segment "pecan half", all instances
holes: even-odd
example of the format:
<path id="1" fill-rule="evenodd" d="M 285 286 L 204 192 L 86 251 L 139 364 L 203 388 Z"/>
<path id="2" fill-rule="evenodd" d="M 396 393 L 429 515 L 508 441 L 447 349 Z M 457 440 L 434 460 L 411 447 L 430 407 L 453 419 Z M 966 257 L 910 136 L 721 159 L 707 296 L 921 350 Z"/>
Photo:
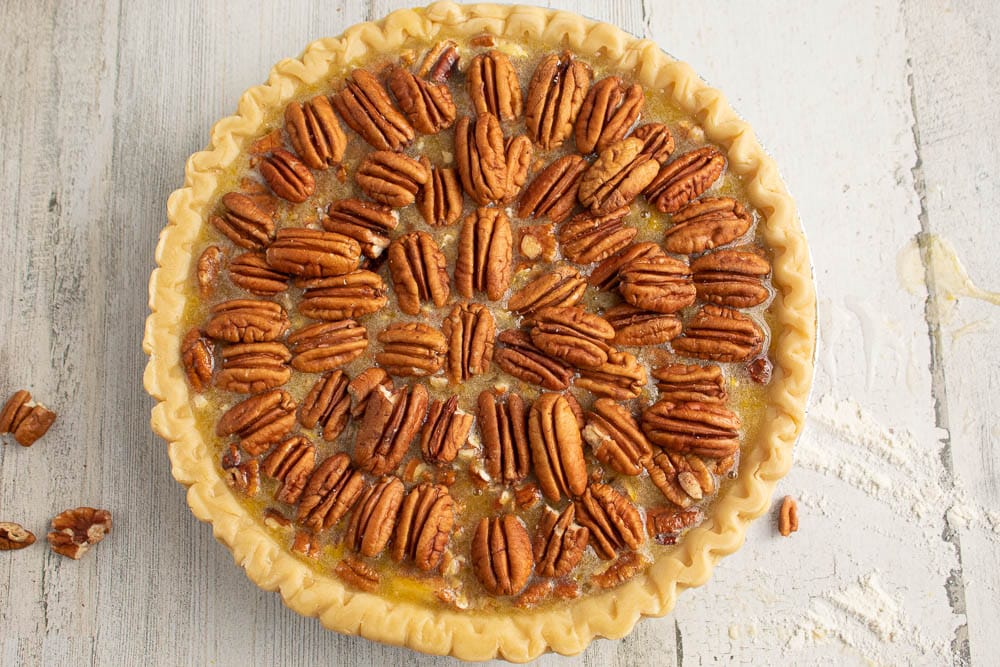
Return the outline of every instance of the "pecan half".
<path id="1" fill-rule="evenodd" d="M 256 496 L 260 488 L 260 460 L 254 457 L 244 461 L 237 444 L 230 444 L 227 453 L 222 456 L 221 465 L 226 483 L 239 492 L 251 498 Z"/>
<path id="2" fill-rule="evenodd" d="M 270 301 L 237 299 L 219 303 L 211 309 L 211 316 L 205 325 L 204 332 L 211 338 L 233 343 L 242 342 L 266 342 L 275 340 L 286 332 L 290 323 L 287 313 L 281 305 Z"/>
<path id="3" fill-rule="evenodd" d="M 454 460 L 459 450 L 466 442 L 473 423 L 473 416 L 458 408 L 458 396 L 453 395 L 445 401 L 436 400 L 431 402 L 421 437 L 421 451 L 425 460 L 431 463 L 447 463 Z"/>
<path id="4" fill-rule="evenodd" d="M 643 89 L 638 83 L 627 86 L 618 76 L 609 76 L 595 83 L 588 92 L 584 100 L 575 125 L 575 135 L 577 150 L 581 153 L 601 152 L 613 144 L 623 139 L 639 117 L 645 101 Z"/>
<path id="5" fill-rule="evenodd" d="M 427 53 L 417 73 L 421 77 L 437 83 L 442 83 L 448 80 L 453 72 L 457 67 L 460 58 L 456 43 L 451 40 L 444 40 L 434 45 Z"/>
<path id="6" fill-rule="evenodd" d="M 367 258 L 378 258 L 389 245 L 390 241 L 389 233 L 397 227 L 399 222 L 399 214 L 390 207 L 357 199 L 349 198 L 334 201 L 328 207 L 326 217 L 321 221 L 325 231 L 334 232 L 352 238 L 359 243 L 362 252 Z"/>
<path id="7" fill-rule="evenodd" d="M 656 379 L 660 398 L 675 403 L 694 401 L 705 403 L 725 403 L 728 399 L 722 371 L 717 365 L 706 365 L 669 364 L 652 370 L 652 375 Z"/>
<path id="8" fill-rule="evenodd" d="M 531 152 L 530 142 L 523 137 L 514 137 L 505 142 L 499 121 L 493 114 L 485 113 L 474 119 L 463 117 L 458 120 L 455 131 L 455 145 L 457 169 L 463 188 L 476 204 L 482 206 L 497 202 L 509 202 L 517 195 L 526 178 Z"/>
<path id="9" fill-rule="evenodd" d="M 443 226 L 450 225 L 457 221 L 461 214 L 463 206 L 463 191 L 455 168 L 432 166 L 425 156 L 420 160 L 429 170 L 430 176 L 426 183 L 418 191 L 416 199 L 417 207 L 426 223 L 432 226 Z"/>
<path id="10" fill-rule="evenodd" d="M 206 299 L 211 296 L 217 285 L 218 276 L 221 271 L 225 258 L 225 254 L 221 247 L 212 245 L 206 248 L 200 255 L 197 263 L 196 272 L 197 280 L 199 288 L 199 294 Z"/>
<path id="11" fill-rule="evenodd" d="M 332 103 L 345 122 L 367 142 L 376 149 L 398 151 L 408 145 L 414 138 L 414 130 L 408 121 L 393 105 L 386 90 L 374 75 L 363 69 L 355 69 L 349 77 L 343 90 L 331 98 Z"/>
<path id="12" fill-rule="evenodd" d="M 699 199 L 690 203 L 672 216 L 673 225 L 664 232 L 664 245 L 668 251 L 677 254 L 696 254 L 732 242 L 744 234 L 750 229 L 752 222 L 751 216 L 737 200 L 727 197 Z"/>
<path id="13" fill-rule="evenodd" d="M 424 134 L 434 134 L 453 125 L 457 111 L 448 86 L 443 83 L 428 81 L 418 77 L 403 67 L 394 66 L 389 69 L 387 81 L 400 109 L 407 118 L 415 130 Z"/>
<path id="14" fill-rule="evenodd" d="M 671 345 L 678 354 L 726 363 L 746 361 L 758 353 L 763 345 L 763 333 L 758 325 L 751 319 L 738 311 L 709 304 L 702 307 L 686 325 L 683 335 L 673 340 Z"/>
<path id="15" fill-rule="evenodd" d="M 36 540 L 35 535 L 17 523 L 9 522 L 0 522 L 0 551 L 7 551 L 23 549 L 33 544 Z"/>
<path id="16" fill-rule="evenodd" d="M 641 309 L 668 314 L 674 313 L 695 302 L 696 290 L 691 277 L 690 269 L 686 263 L 675 258 L 664 256 L 657 256 L 651 258 L 634 260 L 621 269 L 619 291 L 627 303 Z"/>
<path id="17" fill-rule="evenodd" d="M 645 540 L 644 528 L 640 514 L 636 506 L 623 495 L 609 485 L 601 483 L 594 483 L 589 486 L 580 498 L 574 501 L 576 508 L 577 522 L 590 530 L 590 543 L 599 557 L 606 560 L 613 559 L 619 551 L 627 549 L 632 550 L 638 549 Z"/>
<path id="18" fill-rule="evenodd" d="M 108 511 L 89 507 L 79 507 L 63 511 L 52 520 L 52 531 L 46 536 L 52 550 L 61 555 L 78 560 L 103 539 L 112 529 L 112 517 Z"/>
<path id="19" fill-rule="evenodd" d="M 600 215 L 606 214 L 628 205 L 640 194 L 655 177 L 659 169 L 659 163 L 647 154 L 643 153 L 644 144 L 642 140 L 637 138 L 629 138 L 618 142 L 603 150 L 595 161 L 581 178 L 578 190 L 578 198 L 581 204 L 595 214 Z"/>
<path id="20" fill-rule="evenodd" d="M 555 578 L 567 576 L 580 562 L 589 540 L 589 530 L 575 522 L 575 506 L 570 504 L 560 513 L 547 506 L 543 511 L 534 540 L 533 549 L 537 576 Z"/>
<path id="21" fill-rule="evenodd" d="M 452 529 L 454 525 L 455 503 L 446 486 L 423 483 L 412 489 L 403 501 L 397 521 L 393 544 L 390 555 L 397 563 L 407 558 L 413 560 L 418 569 L 427 572 L 439 569 L 449 542 Z"/>
<path id="22" fill-rule="evenodd" d="M 305 278 L 315 278 L 342 275 L 358 269 L 361 251 L 360 244 L 352 238 L 337 233 L 303 228 L 283 228 L 277 232 L 276 239 L 266 250 L 267 263 L 274 269 L 281 272 Z"/>
<path id="23" fill-rule="evenodd" d="M 626 407 L 609 398 L 601 398 L 594 402 L 592 409 L 585 416 L 586 425 L 582 431 L 583 438 L 592 448 L 597 459 L 622 474 L 633 476 L 640 474 L 643 469 L 643 463 L 652 456 L 652 447 L 631 413 Z"/>
<path id="24" fill-rule="evenodd" d="M 376 362 L 390 374 L 396 376 L 423 376 L 436 374 L 443 367 L 448 349 L 446 337 L 438 330 L 421 322 L 394 322 L 377 335 L 377 340 L 383 344 L 383 350 L 375 355 Z"/>
<path id="25" fill-rule="evenodd" d="M 253 457 L 262 453 L 285 437 L 294 426 L 296 404 L 289 393 L 280 389 L 273 389 L 250 397 L 235 405 L 223 414 L 216 425 L 216 435 L 224 437 L 234 435 L 241 439 L 240 444 L 245 451 Z"/>
<path id="26" fill-rule="evenodd" d="M 288 288 L 288 275 L 274 269 L 268 264 L 264 253 L 252 251 L 239 255 L 230 262 L 228 269 L 231 282 L 235 285 L 258 296 L 273 296 L 282 292 Z"/>
<path id="27" fill-rule="evenodd" d="M 651 480 L 660 490 L 666 498 L 679 507 L 685 508 L 715 492 L 715 480 L 702 459 L 694 455 L 659 450 L 655 455 L 649 458 L 645 464 Z"/>
<path id="28" fill-rule="evenodd" d="M 546 218 L 556 223 L 561 222 L 568 217 L 576 203 L 580 179 L 590 165 L 581 155 L 571 154 L 556 159 L 538 174 L 522 194 L 517 212 L 519 217 Z"/>
<path id="29" fill-rule="evenodd" d="M 559 265 L 553 269 L 544 272 L 512 294 L 508 300 L 508 309 L 529 319 L 540 309 L 551 307 L 566 307 L 576 305 L 582 298 L 586 289 L 586 283 L 574 267 L 567 265 Z"/>
<path id="30" fill-rule="evenodd" d="M 668 545 L 676 543 L 678 534 L 685 529 L 701 521 L 703 517 L 702 513 L 697 509 L 689 510 L 679 510 L 674 507 L 652 507 L 647 509 L 647 526 L 649 533 L 660 544 Z"/>
<path id="31" fill-rule="evenodd" d="M 389 476 L 372 488 L 371 487 L 357 505 L 350 520 L 345 540 L 348 546 L 365 557 L 375 557 L 383 551 L 393 533 L 396 521 L 405 492 L 403 482 L 395 476 Z"/>
<path id="32" fill-rule="evenodd" d="M 577 306 L 563 306 L 539 309 L 534 315 L 534 325 L 530 332 L 532 342 L 542 351 L 579 368 L 595 368 L 607 362 L 610 349 L 608 343 L 614 336 L 614 330 L 606 320 Z"/>
<path id="33" fill-rule="evenodd" d="M 529 84 L 525 105 L 525 122 L 532 139 L 544 149 L 551 149 L 558 146 L 573 133 L 573 127 L 582 106 L 592 78 L 592 70 L 585 62 L 577 61 L 568 50 L 560 54 L 551 54 L 542 59 L 535 70 Z"/>
<path id="34" fill-rule="evenodd" d="M 739 445 L 739 431 L 741 424 L 739 417 L 721 405 L 695 402 L 674 403 L 662 399 L 642 413 L 642 428 L 651 442 L 669 451 L 684 454 L 689 453 L 711 458 L 721 458 L 737 452 Z"/>
<path id="35" fill-rule="evenodd" d="M 181 359 L 185 374 L 192 389 L 196 392 L 201 393 L 210 386 L 214 369 L 214 357 L 213 346 L 210 340 L 203 336 L 201 330 L 196 327 L 188 332 L 181 343 Z M 0 417 L 0 431 L 4 430 L 1 425 L 3 421 Z"/>
<path id="36" fill-rule="evenodd" d="M 621 278 L 621 271 L 633 261 L 639 259 L 647 259 L 666 255 L 656 243 L 648 242 L 641 242 L 632 244 L 616 254 L 602 261 L 591 273 L 587 283 L 600 289 L 607 290 L 614 290 L 619 286 Z"/>
<path id="37" fill-rule="evenodd" d="M 312 169 L 323 170 L 341 162 L 347 145 L 347 138 L 337 118 L 329 98 L 324 95 L 319 95 L 304 103 L 292 102 L 286 107 L 284 116 L 285 126 L 291 145 L 302 161 Z"/>
<path id="38" fill-rule="evenodd" d="M 351 416 L 357 418 L 363 415 L 370 397 L 380 386 L 390 391 L 394 388 L 392 379 L 385 370 L 377 367 L 371 367 L 356 376 L 348 385 L 348 392 L 352 399 Z"/>
<path id="39" fill-rule="evenodd" d="M 678 316 L 643 310 L 628 304 L 619 304 L 604 312 L 603 316 L 612 326 L 615 330 L 615 336 L 613 341 L 616 345 L 629 346 L 646 346 L 659 345 L 671 340 L 681 333 L 682 324 Z"/>
<path id="40" fill-rule="evenodd" d="M 667 125 L 660 123 L 646 123 L 636 128 L 631 136 L 643 140 L 642 152 L 662 164 L 667 160 L 674 149 L 675 145 L 673 137 Z"/>
<path id="41" fill-rule="evenodd" d="M 351 319 L 333 322 L 323 322 L 307 326 L 290 334 L 287 340 L 294 356 L 291 361 L 292 367 L 300 371 L 310 373 L 318 373 L 341 367 L 363 354 L 368 345 L 366 328 Z"/>
<path id="42" fill-rule="evenodd" d="M 369 592 L 378 590 L 380 578 L 376 570 L 356 557 L 348 557 L 338 562 L 333 570 L 341 580 L 357 589 Z"/>
<path id="43" fill-rule="evenodd" d="M 563 256 L 571 261 L 581 264 L 588 264 L 603 260 L 625 248 L 632 240 L 638 231 L 635 227 L 626 225 L 624 221 L 630 210 L 627 205 L 603 215 L 597 215 L 590 213 L 581 213 L 562 225 L 557 235 Z"/>
<path id="44" fill-rule="evenodd" d="M 315 533 L 331 528 L 341 520 L 360 498 L 366 487 L 363 475 L 351 466 L 350 458 L 345 452 L 339 452 L 324 460 L 311 474 L 302 492 L 295 521 Z"/>
<path id="45" fill-rule="evenodd" d="M 224 346 L 221 353 L 222 361 L 221 368 L 216 377 L 216 386 L 222 389 L 238 393 L 255 393 L 281 386 L 290 380 L 291 372 L 286 365 L 292 356 L 284 344 L 277 342 L 261 342 L 259 343 L 240 343 Z"/>
<path id="46" fill-rule="evenodd" d="M 563 390 L 568 388 L 574 372 L 568 364 L 543 352 L 534 345 L 528 333 L 520 330 L 508 329 L 498 335 L 497 340 L 505 346 L 494 350 L 494 362 L 504 371 L 523 381 L 552 390 Z"/>
<path id="47" fill-rule="evenodd" d="M 479 208 L 463 220 L 455 267 L 455 282 L 458 293 L 467 298 L 471 298 L 475 291 L 485 292 L 488 299 L 495 301 L 503 296 L 510 284 L 513 238 L 509 218 L 500 208 Z"/>
<path id="48" fill-rule="evenodd" d="M 301 404 L 299 415 L 299 422 L 305 429 L 321 428 L 322 436 L 327 441 L 334 441 L 344 429 L 350 416 L 351 398 L 348 394 L 349 379 L 343 371 L 336 370 L 322 375 L 313 386 Z"/>
<path id="49" fill-rule="evenodd" d="M 515 68 L 506 54 L 496 50 L 491 50 L 473 57 L 466 71 L 468 93 L 475 111 L 480 115 L 489 113 L 503 120 L 516 120 L 522 114 L 522 91 Z"/>
<path id="50" fill-rule="evenodd" d="M 281 148 L 277 148 L 259 164 L 261 174 L 276 196 L 294 203 L 302 203 L 311 196 L 315 190 L 315 180 L 307 165 L 292 153 Z"/>
<path id="51" fill-rule="evenodd" d="M 210 215 L 209 222 L 236 245 L 247 249 L 262 248 L 266 247 L 274 237 L 275 227 L 272 214 L 262 208 L 249 196 L 236 192 L 230 192 L 222 197 L 223 210 L 222 215 Z"/>
<path id="52" fill-rule="evenodd" d="M 748 308 L 766 301 L 769 296 L 769 291 L 762 282 L 770 272 L 771 268 L 768 260 L 753 252 L 736 250 L 721 250 L 701 256 L 690 264 L 698 298 L 715 304 L 737 308 Z"/>
<path id="53" fill-rule="evenodd" d="M 647 199 L 660 211 L 666 213 L 675 213 L 709 189 L 722 173 L 726 163 L 725 156 L 714 147 L 706 146 L 683 154 L 661 168 L 652 181 L 648 183 L 644 191 Z"/>
<path id="54" fill-rule="evenodd" d="M 379 311 L 388 301 L 387 288 L 378 274 L 365 270 L 359 270 L 340 276 L 298 281 L 296 286 L 305 288 L 298 306 L 300 314 L 310 318 L 329 321 L 356 318 Z"/>
<path id="55" fill-rule="evenodd" d="M 454 306 L 442 325 L 442 331 L 446 339 L 448 351 L 447 366 L 447 375 L 451 384 L 460 384 L 472 377 L 489 371 L 492 358 L 496 331 L 494 318 L 490 310 L 481 304 L 465 302 Z"/>
<path id="56" fill-rule="evenodd" d="M 640 364 L 634 355 L 612 349 L 608 353 L 608 361 L 594 368 L 581 368 L 579 377 L 575 383 L 576 387 L 587 390 L 596 395 L 608 397 L 621 401 L 637 398 L 645 387 L 648 379 L 644 365 Z"/>
<path id="57" fill-rule="evenodd" d="M 484 451 L 486 472 L 493 479 L 505 483 L 519 482 L 527 476 L 531 465 L 530 444 L 528 439 L 527 420 L 528 409 L 523 399 L 515 393 L 507 394 L 507 401 L 503 401 L 491 391 L 480 392 L 477 403 L 479 427 Z"/>
<path id="58" fill-rule="evenodd" d="M 547 499 L 556 503 L 563 495 L 574 497 L 583 493 L 587 485 L 587 471 L 582 444 L 581 431 L 577 418 L 564 395 L 544 392 L 532 405 L 528 417 L 528 432 L 535 472 L 541 489 Z"/>
<path id="59" fill-rule="evenodd" d="M 388 474 L 398 466 L 424 421 L 428 403 L 428 392 L 422 384 L 401 387 L 391 392 L 380 387 L 373 392 L 369 400 L 355 439 L 354 459 L 359 468 L 375 475 Z"/>
<path id="60" fill-rule="evenodd" d="M 648 567 L 650 563 L 647 557 L 637 552 L 630 551 L 620 557 L 603 571 L 593 575 L 591 579 L 595 586 L 604 589 L 613 588 L 633 578 Z"/>
<path id="61" fill-rule="evenodd" d="M 450 293 L 450 289 L 445 256 L 431 235 L 422 231 L 414 231 L 399 237 L 389 247 L 389 267 L 400 310 L 413 316 L 420 312 L 420 302 L 431 300 L 436 307 L 442 307 L 446 302 Z"/>
<path id="62" fill-rule="evenodd" d="M 375 201 L 394 208 L 401 208 L 413 203 L 419 190 L 430 179 L 430 173 L 427 167 L 419 161 L 408 156 L 390 151 L 375 151 L 366 155 L 356 171 L 355 178 L 362 191 Z"/>
<path id="63" fill-rule="evenodd" d="M 277 445 L 262 462 L 261 471 L 282 483 L 275 494 L 275 500 L 295 505 L 300 498 L 313 470 L 315 462 L 315 446 L 304 436 L 294 436 Z"/>
<path id="64" fill-rule="evenodd" d="M 794 498 L 786 495 L 783 499 L 779 513 L 779 532 L 782 536 L 787 537 L 798 530 L 799 524 L 797 504 Z"/>
<path id="65" fill-rule="evenodd" d="M 531 541 L 527 531 L 517 517 L 507 514 L 491 518 L 483 517 L 477 525 L 472 539 L 471 550 L 472 565 L 477 578 L 488 592 L 497 596 L 517 595 L 526 585 L 534 564 Z"/>

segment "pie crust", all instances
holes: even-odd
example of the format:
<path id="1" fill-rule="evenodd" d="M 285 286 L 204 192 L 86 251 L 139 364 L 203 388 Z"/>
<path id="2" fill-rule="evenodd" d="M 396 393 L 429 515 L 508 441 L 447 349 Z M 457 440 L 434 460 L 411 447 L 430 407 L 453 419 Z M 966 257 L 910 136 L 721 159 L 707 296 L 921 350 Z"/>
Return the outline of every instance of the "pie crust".
<path id="1" fill-rule="evenodd" d="M 236 560 L 260 588 L 280 592 L 286 604 L 300 614 L 318 617 L 327 628 L 429 653 L 450 655 L 467 660 L 505 659 L 525 662 L 549 650 L 569 655 L 580 652 L 596 637 L 619 638 L 629 633 L 640 616 L 662 616 L 671 610 L 679 591 L 706 582 L 716 561 L 741 546 L 748 523 L 769 509 L 774 485 L 791 467 L 793 445 L 801 429 L 812 378 L 815 341 L 815 296 L 808 251 L 795 208 L 773 162 L 764 152 L 750 127 L 734 113 L 721 93 L 707 86 L 686 64 L 671 59 L 652 41 L 635 39 L 615 27 L 566 12 L 525 6 L 467 5 L 439 2 L 426 8 L 395 11 L 380 21 L 354 25 L 338 38 L 316 40 L 299 58 L 283 60 L 274 67 L 266 84 L 251 88 L 240 97 L 237 114 L 222 119 L 212 128 L 210 145 L 188 159 L 184 186 L 168 198 L 168 223 L 161 234 L 149 286 L 150 315 L 146 323 L 143 346 L 150 359 L 144 374 L 145 389 L 159 402 L 152 410 L 152 428 L 167 441 L 173 476 L 188 488 L 187 500 L 196 517 L 213 525 L 214 535 L 231 549 Z M 773 284 L 778 292 L 771 308 L 773 378 L 767 388 L 763 427 L 742 453 L 738 478 L 721 492 L 702 524 L 690 530 L 672 553 L 661 557 L 646 571 L 621 586 L 561 604 L 500 615 L 420 605 L 350 589 L 332 575 L 321 574 L 284 549 L 238 499 L 217 471 L 213 455 L 196 427 L 189 389 L 179 359 L 187 288 L 194 260 L 193 245 L 205 224 L 223 172 L 259 133 L 267 111 L 282 108 L 302 89 L 321 83 L 332 69 L 369 54 L 398 52 L 410 38 L 432 39 L 443 29 L 451 36 L 469 38 L 486 33 L 514 39 L 531 39 L 550 49 L 569 48 L 582 57 L 603 52 L 647 89 L 656 89 L 700 122 L 708 140 L 725 150 L 730 170 L 743 178 L 749 200 L 761 212 L 760 235 L 772 250 Z"/>

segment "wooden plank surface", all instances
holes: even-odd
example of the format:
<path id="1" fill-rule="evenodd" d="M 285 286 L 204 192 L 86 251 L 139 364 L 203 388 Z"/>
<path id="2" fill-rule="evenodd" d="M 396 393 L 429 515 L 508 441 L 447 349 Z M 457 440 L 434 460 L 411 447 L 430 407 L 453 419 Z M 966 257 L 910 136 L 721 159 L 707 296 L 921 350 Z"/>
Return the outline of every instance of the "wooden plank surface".
<path id="1" fill-rule="evenodd" d="M 778 488 L 801 499 L 802 531 L 782 540 L 767 519 L 753 524 L 743 549 L 720 564 L 709 586 L 685 593 L 671 616 L 643 621 L 625 641 L 598 641 L 579 658 L 544 657 L 542 664 L 653 665 L 729 662 L 779 664 L 990 664 L 1000 647 L 998 548 L 1000 537 L 997 306 L 956 278 L 950 246 L 981 290 L 1000 290 L 999 245 L 992 218 L 1000 200 L 998 13 L 989 1 L 963 2 L 704 3 L 563 1 L 554 3 L 654 39 L 728 94 L 779 162 L 810 236 L 820 297 L 821 341 L 813 408 L 797 453 L 798 464 Z M 205 526 L 194 520 L 170 472 L 164 446 L 148 429 L 150 401 L 141 388 L 145 288 L 168 194 L 181 184 L 184 159 L 205 144 L 211 123 L 232 111 L 240 93 L 310 41 L 402 6 L 404 2 L 104 2 L 1 3 L 0 192 L 0 395 L 25 386 L 60 413 L 54 429 L 32 449 L 0 446 L 0 520 L 18 520 L 42 536 L 52 515 L 69 506 L 91 504 L 110 508 L 116 521 L 113 536 L 80 563 L 65 560 L 42 546 L 0 556 L 0 664 L 438 664 L 444 661 L 327 632 L 252 585 Z"/>

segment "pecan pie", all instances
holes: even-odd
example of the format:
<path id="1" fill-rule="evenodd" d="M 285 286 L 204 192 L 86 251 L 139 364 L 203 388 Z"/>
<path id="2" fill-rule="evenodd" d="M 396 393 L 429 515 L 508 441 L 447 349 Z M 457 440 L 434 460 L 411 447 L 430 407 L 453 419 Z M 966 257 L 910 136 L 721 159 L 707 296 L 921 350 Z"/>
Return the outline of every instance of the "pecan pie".
<path id="1" fill-rule="evenodd" d="M 578 653 L 596 636 L 622 637 L 639 617 L 669 612 L 678 590 L 704 582 L 716 558 L 735 549 L 789 465 L 811 380 L 815 303 L 806 247 L 793 206 L 771 161 L 718 93 L 649 43 L 568 13 L 529 7 L 440 4 L 401 12 L 311 45 L 299 60 L 286 60 L 213 131 L 211 146 L 188 161 L 188 185 L 171 196 L 150 287 L 145 386 L 157 400 L 152 427 L 168 441 L 173 470 L 196 516 L 211 523 L 254 581 L 334 630 L 459 658 L 528 660 L 547 650 Z"/>

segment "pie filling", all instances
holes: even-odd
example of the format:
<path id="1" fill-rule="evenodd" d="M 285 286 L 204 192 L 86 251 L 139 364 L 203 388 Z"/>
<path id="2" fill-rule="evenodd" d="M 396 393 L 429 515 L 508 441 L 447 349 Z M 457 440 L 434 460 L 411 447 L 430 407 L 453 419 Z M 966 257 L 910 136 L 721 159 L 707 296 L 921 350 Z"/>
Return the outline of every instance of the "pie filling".
<path id="1" fill-rule="evenodd" d="M 457 44 L 446 38 L 332 72 L 324 88 L 306 90 L 286 109 L 275 109 L 225 176 L 194 250 L 181 355 L 198 427 L 216 458 L 219 474 L 280 543 L 315 568 L 360 591 L 464 609 L 533 608 L 611 588 L 643 571 L 703 519 L 717 494 L 736 474 L 741 445 L 754 442 L 769 376 L 769 306 L 773 298 L 768 251 L 756 233 L 760 215 L 748 202 L 741 179 L 727 170 L 723 152 L 706 141 L 700 127 L 654 90 L 644 90 L 604 59 L 545 52 L 488 36 Z"/>

